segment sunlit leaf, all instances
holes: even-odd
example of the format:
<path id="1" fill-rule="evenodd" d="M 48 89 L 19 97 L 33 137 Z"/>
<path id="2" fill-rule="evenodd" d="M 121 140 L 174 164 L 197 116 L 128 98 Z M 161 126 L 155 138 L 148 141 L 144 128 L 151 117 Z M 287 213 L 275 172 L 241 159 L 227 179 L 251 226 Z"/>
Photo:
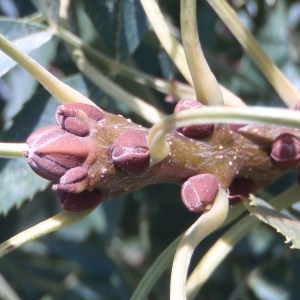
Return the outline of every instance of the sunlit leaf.
<path id="1" fill-rule="evenodd" d="M 291 248 L 295 248 L 300 249 L 300 221 L 293 219 L 286 215 L 281 212 L 277 211 L 269 204 L 263 200 L 255 197 L 254 196 L 251 200 L 250 204 L 245 203 L 250 212 L 262 221 L 274 228 L 280 233 L 285 236 L 287 243 L 291 242 L 292 244 Z"/>
<path id="2" fill-rule="evenodd" d="M 27 101 L 31 98 L 35 91 L 38 83 L 24 68 L 18 65 L 16 66 L 6 74 L 3 77 L 0 84 L 0 94 L 2 99 L 6 101 L 5 107 L 2 114 L 5 130 L 11 126 L 13 117 L 19 112 Z M 32 52 L 31 56 L 36 60 L 43 66 L 47 68 L 52 60 L 55 54 L 56 50 L 56 43 L 52 40 L 44 44 L 40 47 Z M 6 89 L 6 92 L 2 91 Z"/>
<path id="3" fill-rule="evenodd" d="M 40 25 L 36 24 L 29 24 L 24 22 L 2 18 L 0 18 L 0 33 L 6 37 L 13 42 L 16 47 L 24 53 L 29 54 L 34 50 L 40 47 L 47 42 L 52 38 L 52 34 L 50 31 L 46 31 L 45 28 Z M 17 64 L 4 53 L 0 51 L 0 77 L 1 77 L 12 68 Z"/>

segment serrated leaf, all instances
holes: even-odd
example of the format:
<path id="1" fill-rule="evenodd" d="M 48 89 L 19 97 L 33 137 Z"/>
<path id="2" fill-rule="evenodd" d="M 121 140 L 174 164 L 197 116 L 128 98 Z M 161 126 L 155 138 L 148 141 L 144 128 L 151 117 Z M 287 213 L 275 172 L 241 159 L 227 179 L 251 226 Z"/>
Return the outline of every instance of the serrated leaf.
<path id="1" fill-rule="evenodd" d="M 295 248 L 300 249 L 300 221 L 291 218 L 283 213 L 276 210 L 269 204 L 265 201 L 256 197 L 253 197 L 250 203 L 245 202 L 247 209 L 260 220 L 274 228 L 286 238 L 286 243 L 292 242 L 291 248 Z"/>
<path id="2" fill-rule="evenodd" d="M 1 98 L 6 101 L 2 116 L 4 124 L 4 128 L 7 129 L 11 126 L 13 117 L 21 110 L 24 105 L 32 96 L 35 91 L 38 84 L 35 78 L 30 75 L 23 67 L 18 65 L 16 66 L 6 74 L 1 81 L 0 88 L 5 88 L 8 90 L 5 94 L 0 91 Z M 33 50 L 31 56 L 43 66 L 47 68 L 52 60 L 55 54 L 56 50 L 56 42 L 51 40 L 46 43 L 41 45 L 38 49 Z"/>
<path id="3" fill-rule="evenodd" d="M 147 28 L 147 21 L 143 10 L 138 0 L 88 0 L 84 2 L 87 14 L 88 14 L 95 28 L 102 40 L 103 40 L 112 56 L 118 60 L 123 60 L 133 53 L 136 48 L 139 44 Z"/>
<path id="4" fill-rule="evenodd" d="M 11 159 L 7 161 L 3 160 L 0 161 L 1 192 L 0 207 L 0 214 L 6 215 L 9 210 L 13 207 L 18 207 L 27 199 L 31 199 L 37 192 L 45 189 L 49 184 L 49 182 L 33 173 L 27 165 L 24 159 Z"/>
<path id="5" fill-rule="evenodd" d="M 2 18 L 0 18 L 0 33 L 13 42 L 16 47 L 24 53 L 29 54 L 34 50 L 39 48 L 51 39 L 53 35 L 50 31 L 46 31 L 45 28 L 37 24 L 31 24 L 19 21 Z M 0 51 L 0 78 L 5 74 L 12 68 L 16 65 L 16 62 L 8 56 Z"/>

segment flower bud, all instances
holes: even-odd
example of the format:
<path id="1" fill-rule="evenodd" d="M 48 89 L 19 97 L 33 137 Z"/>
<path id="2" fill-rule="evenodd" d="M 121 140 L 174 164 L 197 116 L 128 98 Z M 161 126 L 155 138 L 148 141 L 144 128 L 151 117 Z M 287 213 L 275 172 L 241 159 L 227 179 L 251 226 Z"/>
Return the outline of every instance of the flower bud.
<path id="1" fill-rule="evenodd" d="M 53 190 L 61 190 L 73 193 L 77 193 L 82 191 L 87 188 L 89 183 L 88 174 L 88 168 L 96 159 L 97 155 L 95 141 L 90 137 L 82 138 L 70 133 L 56 125 L 52 125 L 43 128 L 33 133 L 27 140 L 29 150 L 24 154 L 30 167 L 39 175 L 58 184 L 53 186 Z"/>
<path id="2" fill-rule="evenodd" d="M 79 166 L 70 169 L 66 171 L 66 172 L 60 179 L 59 184 L 57 184 L 53 185 L 52 189 L 55 190 L 59 190 L 66 191 L 72 193 L 79 193 L 86 189 L 88 185 L 89 181 L 88 174 L 88 170 L 87 166 Z"/>
<path id="3" fill-rule="evenodd" d="M 104 112 L 100 109 L 94 106 L 86 104 L 80 103 L 67 103 L 58 107 L 56 113 L 56 117 L 57 123 L 61 125 L 62 129 L 64 129 L 69 132 L 78 136 L 84 137 L 90 133 L 91 125 L 90 120 L 97 121 L 101 120 L 104 116 Z"/>
<path id="4" fill-rule="evenodd" d="M 218 180 L 214 175 L 210 174 L 201 174 L 189 178 L 182 186 L 181 193 L 182 200 L 184 204 L 190 211 L 195 212 L 201 212 L 205 210 L 210 208 L 214 201 L 217 195 L 219 189 L 219 185 Z"/>
<path id="5" fill-rule="evenodd" d="M 177 129 L 177 131 L 181 132 L 184 136 L 192 138 L 204 138 L 212 134 L 214 130 L 214 125 L 212 124 L 202 124 L 200 125 L 195 125 L 187 126 Z M 199 102 L 195 100 L 180 100 L 177 104 L 174 110 L 175 113 L 186 110 L 191 110 L 191 109 L 204 107 L 204 105 Z"/>
<path id="6" fill-rule="evenodd" d="M 284 133 L 284 134 L 279 135 L 275 140 L 272 145 L 271 152 L 271 156 L 274 161 L 278 164 L 284 167 L 289 167 L 299 163 L 300 159 L 300 141 L 297 137 L 293 135 L 288 133 Z"/>
<path id="7" fill-rule="evenodd" d="M 58 194 L 58 201 L 63 209 L 65 210 L 78 212 L 93 208 L 99 204 L 103 197 L 99 190 L 95 190 L 89 191 L 89 167 L 96 161 L 97 155 L 97 147 L 96 142 L 92 137 L 88 135 L 94 123 L 103 117 L 102 111 L 93 106 L 71 103 L 73 104 L 64 105 L 59 107 L 56 115 L 59 125 L 54 125 L 43 128 L 33 133 L 27 140 L 29 150 L 24 154 L 30 167 L 38 174 L 43 177 L 56 183 L 53 186 L 53 190 L 57 190 Z"/>
<path id="8" fill-rule="evenodd" d="M 143 131 L 133 130 L 131 131 L 125 132 L 117 137 L 112 146 L 112 159 L 113 163 L 124 171 L 130 173 L 134 174 L 138 174 L 143 172 L 149 167 L 150 161 L 150 154 L 149 147 L 147 141 L 146 135 Z"/>
<path id="9" fill-rule="evenodd" d="M 85 143 L 75 136 L 63 130 L 58 125 L 51 125 L 43 128 L 35 132 L 29 137 L 27 141 L 29 149 L 25 156 L 30 167 L 39 175 L 49 180 L 56 181 L 69 169 L 82 164 L 87 159 L 89 152 Z"/>

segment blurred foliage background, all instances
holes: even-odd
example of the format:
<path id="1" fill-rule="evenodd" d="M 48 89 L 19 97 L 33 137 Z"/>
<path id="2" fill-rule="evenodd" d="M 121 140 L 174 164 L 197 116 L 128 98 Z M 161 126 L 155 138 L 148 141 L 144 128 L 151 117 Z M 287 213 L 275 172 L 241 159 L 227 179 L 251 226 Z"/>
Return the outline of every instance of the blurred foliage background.
<path id="1" fill-rule="evenodd" d="M 13 299 L 129 299 L 137 284 L 154 260 L 168 244 L 189 226 L 197 216 L 187 211 L 180 201 L 180 187 L 162 184 L 145 188 L 131 194 L 100 205 L 88 218 L 68 228 L 39 239 L 0 259 L 0 298 Z M 199 295 L 199 299 L 262 299 L 269 300 L 300 299 L 300 255 L 298 251 L 289 249 L 281 236 L 268 227 L 260 225 L 238 244 L 230 255 L 212 276 Z M 68 21 L 72 30 L 87 43 L 113 59 L 170 82 L 183 79 L 159 43 L 147 20 L 138 0 L 73 0 Z M 57 23 L 59 0 L 1 0 L 0 5 L 0 32 L 9 38 L 18 40 L 24 52 L 28 52 L 51 72 L 89 97 L 108 112 L 120 113 L 144 125 L 150 125 L 137 116 L 125 105 L 112 99 L 83 76 L 77 69 L 64 42 L 47 31 L 48 22 Z M 219 81 L 242 98 L 248 105 L 283 106 L 277 96 L 225 26 L 221 22 L 205 1 L 198 1 L 200 39 L 207 59 Z M 300 17 L 300 1 L 252 0 L 230 0 L 241 18 L 270 56 L 296 86 L 300 88 L 299 66 L 300 60 L 299 41 Z M 24 142 L 32 131 L 44 125 L 54 123 L 54 111 L 59 104 L 30 76 L 19 66 L 14 67 L 1 53 L 0 60 L 0 141 Z M 0 159 L 0 241 L 4 241 L 15 234 L 59 212 L 54 195 L 48 183 L 31 172 L 22 159 Z M 127 90 L 159 108 L 166 113 L 171 113 L 176 100 L 171 93 L 167 95 L 135 82 L 95 62 L 110 79 Z M 180 39 L 180 0 L 158 1 L 175 35 Z M 168 299 L 170 274 L 169 270 L 158 282 L 149 299 Z M 293 182 L 296 174 L 289 174 L 261 193 L 266 198 L 279 192 Z M 194 259 L 196 263 L 217 237 L 223 233 L 224 229 L 205 240 L 198 249 Z M 299 217 L 299 207 L 295 206 L 290 212 Z"/>

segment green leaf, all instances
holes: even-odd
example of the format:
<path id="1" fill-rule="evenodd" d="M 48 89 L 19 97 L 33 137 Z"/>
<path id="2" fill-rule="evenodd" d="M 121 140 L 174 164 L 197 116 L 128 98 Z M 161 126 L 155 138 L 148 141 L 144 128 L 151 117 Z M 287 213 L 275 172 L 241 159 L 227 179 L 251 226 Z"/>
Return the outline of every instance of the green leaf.
<path id="1" fill-rule="evenodd" d="M 131 54 L 132 54 L 139 44 L 147 28 L 147 21 L 143 10 L 138 0 L 88 0 L 84 2 L 87 14 L 88 14 L 95 28 L 106 46 L 109 53 L 118 60 L 124 60 Z"/>
<path id="2" fill-rule="evenodd" d="M 1 191 L 0 208 L 0 214 L 6 215 L 12 207 L 19 207 L 27 199 L 31 199 L 37 192 L 45 189 L 49 184 L 49 182 L 33 173 L 27 165 L 24 159 L 11 159 L 7 161 L 0 160 Z"/>
<path id="3" fill-rule="evenodd" d="M 31 98 L 35 91 L 38 83 L 24 68 L 18 65 L 16 66 L 6 74 L 3 77 L 1 82 L 0 87 L 6 88 L 7 92 L 3 93 L 0 92 L 2 99 L 6 101 L 2 116 L 4 124 L 4 128 L 6 129 L 10 127 L 12 123 L 12 120 L 15 116 L 22 108 L 27 101 Z M 56 50 L 56 41 L 51 40 L 46 43 L 42 45 L 31 53 L 31 56 L 43 66 L 47 68 L 54 57 Z"/>
<path id="4" fill-rule="evenodd" d="M 34 50 L 39 48 L 46 43 L 51 39 L 53 35 L 50 31 L 46 31 L 44 27 L 38 24 L 27 23 L 20 21 L 12 20 L 4 18 L 0 18 L 0 33 L 6 37 L 14 43 L 16 47 L 24 53 L 29 54 Z M 0 52 L 0 78 L 5 74 L 12 68 L 16 65 L 16 62 L 2 52 Z"/>
<path id="5" fill-rule="evenodd" d="M 295 248 L 300 249 L 300 221 L 293 219 L 286 215 L 280 212 L 275 210 L 272 206 L 263 200 L 256 197 L 252 197 L 250 203 L 245 202 L 247 209 L 260 220 L 274 228 L 280 233 L 286 237 L 286 243 L 292 242 L 291 248 Z"/>

